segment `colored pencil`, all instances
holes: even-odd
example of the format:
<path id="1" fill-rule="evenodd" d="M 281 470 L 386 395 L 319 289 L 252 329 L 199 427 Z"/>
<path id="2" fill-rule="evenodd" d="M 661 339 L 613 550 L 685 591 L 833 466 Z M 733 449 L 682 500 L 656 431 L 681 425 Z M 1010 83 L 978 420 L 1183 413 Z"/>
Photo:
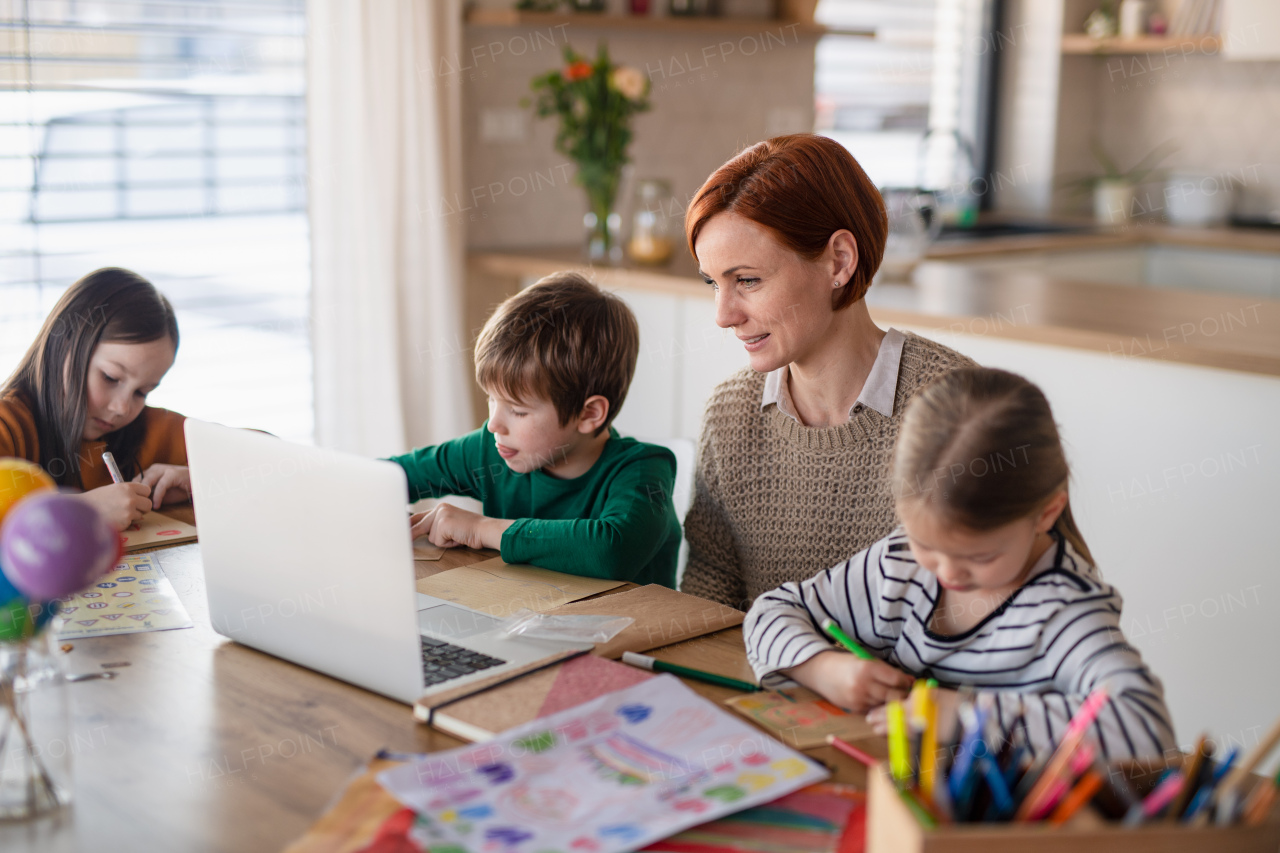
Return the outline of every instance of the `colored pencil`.
<path id="1" fill-rule="evenodd" d="M 1181 771 L 1175 771 L 1167 774 L 1150 794 L 1140 803 L 1133 806 L 1123 822 L 1127 826 L 1136 826 L 1158 815 L 1177 795 L 1183 784 L 1185 778 Z"/>
<path id="2" fill-rule="evenodd" d="M 1271 752 L 1280 741 L 1280 720 L 1277 720 L 1255 749 L 1231 771 L 1218 788 L 1216 799 L 1221 802 L 1230 799 L 1239 800 L 1239 788 L 1255 769 Z"/>
<path id="3" fill-rule="evenodd" d="M 1054 826 L 1060 826 L 1068 820 L 1082 807 L 1091 800 L 1101 787 L 1103 783 L 1103 775 L 1097 769 L 1090 769 L 1064 799 L 1059 804 L 1049 818 L 1049 823 Z"/>
<path id="4" fill-rule="evenodd" d="M 873 767 L 880 761 L 867 753 L 852 745 L 835 735 L 827 735 L 827 743 L 839 751 L 853 758 L 868 767 Z"/>
<path id="5" fill-rule="evenodd" d="M 759 685 L 659 660 L 652 657 L 627 651 L 623 653 L 622 661 L 633 666 L 654 671 L 666 672 L 691 679 L 747 692 L 756 692 L 762 690 Z"/>
<path id="6" fill-rule="evenodd" d="M 923 711 L 924 725 L 919 758 L 920 787 L 922 794 L 928 801 L 932 802 L 934 788 L 937 777 L 937 708 L 934 686 L 927 684 L 923 692 L 925 707 Z"/>
<path id="7" fill-rule="evenodd" d="M 826 619 L 822 624 L 823 630 L 843 647 L 859 658 L 865 660 L 876 660 L 874 656 L 850 637 L 831 619 Z"/>
<path id="8" fill-rule="evenodd" d="M 1273 780 L 1258 783 L 1244 806 L 1243 818 L 1246 825 L 1252 827 L 1261 825 L 1267 818 L 1277 797 L 1277 788 L 1280 784 L 1280 771 Z"/>
<path id="9" fill-rule="evenodd" d="M 892 701 L 886 704 L 886 713 L 888 729 L 888 740 L 890 767 L 893 778 L 900 786 L 909 782 L 911 778 L 910 750 L 908 738 L 905 711 L 902 702 Z"/>
<path id="10" fill-rule="evenodd" d="M 1042 808 L 1045 795 L 1068 767 L 1074 754 L 1080 746 L 1089 727 L 1108 698 L 1107 688 L 1103 686 L 1094 690 L 1079 708 L 1068 725 L 1068 729 L 1035 785 L 1021 803 L 1015 816 L 1015 820 L 1024 821 Z"/>
<path id="11" fill-rule="evenodd" d="M 1205 780 L 1202 776 L 1212 748 L 1206 735 L 1201 734 L 1197 740 L 1185 771 L 1186 781 L 1172 802 L 1165 816 L 1165 822 L 1177 823 L 1186 810 L 1193 796 Z"/>
<path id="12" fill-rule="evenodd" d="M 1183 820 L 1199 826 L 1207 825 L 1210 815 L 1210 805 L 1218 785 L 1230 770 L 1239 754 L 1238 748 L 1233 748 L 1224 761 L 1214 769 L 1210 778 L 1196 794 L 1189 805 Z"/>

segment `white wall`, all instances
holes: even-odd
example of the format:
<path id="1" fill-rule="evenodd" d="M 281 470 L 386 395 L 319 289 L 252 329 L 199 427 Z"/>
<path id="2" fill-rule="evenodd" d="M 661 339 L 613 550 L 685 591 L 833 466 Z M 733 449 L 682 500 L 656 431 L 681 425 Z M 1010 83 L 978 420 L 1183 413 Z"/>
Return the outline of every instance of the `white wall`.
<path id="1" fill-rule="evenodd" d="M 1273 656 L 1280 647 L 1280 585 L 1275 567 L 1280 558 L 1278 429 L 1280 425 L 1280 379 L 968 335 L 913 328 L 988 365 L 1017 371 L 1041 385 L 1054 407 L 1073 468 L 1073 510 L 1106 579 L 1122 590 L 1126 603 L 1122 626 L 1164 683 L 1181 743 L 1189 746 L 1200 732 L 1208 730 L 1219 743 L 1253 745 L 1280 711 L 1280 688 Z M 634 385 L 617 423 L 621 431 L 646 437 L 697 437 L 702 406 L 715 383 L 747 362 L 738 341 L 714 326 L 711 300 L 620 290 L 641 318 L 641 354 Z"/>

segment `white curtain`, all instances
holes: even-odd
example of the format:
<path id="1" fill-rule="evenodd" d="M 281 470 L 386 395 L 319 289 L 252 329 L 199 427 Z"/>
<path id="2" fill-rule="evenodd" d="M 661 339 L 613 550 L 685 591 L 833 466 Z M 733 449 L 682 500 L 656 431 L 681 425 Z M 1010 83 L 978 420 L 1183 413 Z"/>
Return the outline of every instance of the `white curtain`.
<path id="1" fill-rule="evenodd" d="M 438 74 L 461 54 L 460 0 L 308 0 L 308 71 L 309 181 L 312 252 L 312 321 L 317 443 L 365 455 L 386 455 L 461 435 L 470 424 L 463 308 L 464 265 L 462 225 L 441 214 L 442 199 L 457 198 L 462 180 L 459 75 Z"/>

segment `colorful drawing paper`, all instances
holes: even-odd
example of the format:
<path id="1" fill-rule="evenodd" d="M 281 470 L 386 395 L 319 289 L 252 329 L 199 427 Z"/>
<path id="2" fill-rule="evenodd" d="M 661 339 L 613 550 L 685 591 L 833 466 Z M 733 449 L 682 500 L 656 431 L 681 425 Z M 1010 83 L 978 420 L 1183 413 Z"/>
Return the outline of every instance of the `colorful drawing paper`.
<path id="1" fill-rule="evenodd" d="M 798 687 L 781 690 L 746 694 L 725 700 L 725 704 L 763 728 L 793 748 L 804 749 L 824 745 L 829 734 L 847 740 L 856 740 L 874 735 L 874 730 L 863 715 L 847 713 L 806 688 Z"/>
<path id="2" fill-rule="evenodd" d="M 851 786 L 825 783 L 818 783 L 769 803 L 739 812 L 730 816 L 694 827 L 643 848 L 650 853 L 861 853 L 865 845 L 866 795 Z"/>
<path id="3" fill-rule="evenodd" d="M 192 627 L 193 623 L 153 553 L 126 556 L 90 588 L 60 600 L 58 639 L 62 640 Z"/>
<path id="4" fill-rule="evenodd" d="M 543 853 L 623 853 L 694 826 L 777 798 L 827 777 L 826 770 L 697 695 L 673 676 L 667 674 L 515 728 L 486 743 L 435 754 L 414 763 L 382 772 L 377 780 L 395 796 L 418 813 L 432 853 Z"/>

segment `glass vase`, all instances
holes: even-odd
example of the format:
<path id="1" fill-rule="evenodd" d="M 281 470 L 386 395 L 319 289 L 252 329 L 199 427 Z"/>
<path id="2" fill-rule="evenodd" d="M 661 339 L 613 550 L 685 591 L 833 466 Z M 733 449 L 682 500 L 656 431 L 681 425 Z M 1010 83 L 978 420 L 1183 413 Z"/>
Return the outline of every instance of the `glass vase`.
<path id="1" fill-rule="evenodd" d="M 623 257 L 621 239 L 621 216 L 615 209 L 619 175 L 611 175 L 601 182 L 585 185 L 589 211 L 584 216 L 587 259 L 595 262 L 619 263 Z"/>
<path id="2" fill-rule="evenodd" d="M 23 820 L 51 813 L 70 803 L 72 790 L 71 751 L 67 689 L 62 663 L 52 631 L 46 631 L 37 636 L 14 642 L 0 643 L 0 820 Z"/>

